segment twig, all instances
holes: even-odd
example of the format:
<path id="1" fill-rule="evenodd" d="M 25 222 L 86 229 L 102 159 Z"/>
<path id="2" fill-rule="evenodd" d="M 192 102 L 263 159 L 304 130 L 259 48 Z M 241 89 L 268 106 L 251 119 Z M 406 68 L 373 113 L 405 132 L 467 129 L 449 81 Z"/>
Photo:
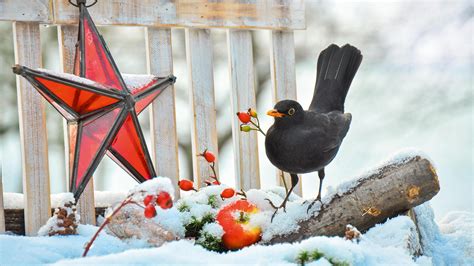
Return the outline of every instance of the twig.
<path id="1" fill-rule="evenodd" d="M 219 185 L 221 184 L 217 177 L 216 171 L 215 168 L 215 162 L 212 162 L 212 164 L 209 164 L 212 171 L 214 175 L 213 176 L 209 176 L 214 179 L 218 184 Z"/>
<path id="2" fill-rule="evenodd" d="M 262 131 L 262 130 L 260 126 L 260 124 L 258 118 L 256 118 L 258 123 L 259 124 L 254 123 L 256 122 L 250 121 L 251 124 L 255 126 L 257 131 L 258 131 L 265 136 L 267 135 Z"/>
<path id="3" fill-rule="evenodd" d="M 247 196 L 244 190 L 242 188 L 239 193 L 238 191 L 236 194 L 241 196 L 245 198 L 243 199 L 247 199 Z"/>
<path id="4" fill-rule="evenodd" d="M 130 204 L 135 204 L 141 207 L 144 207 L 137 203 L 132 200 L 132 197 L 128 197 L 109 215 L 107 216 L 102 224 L 93 236 L 90 241 L 86 243 L 85 249 L 81 257 L 85 257 L 90 249 L 94 241 L 95 241 L 99 234 L 111 220 L 125 205 Z"/>

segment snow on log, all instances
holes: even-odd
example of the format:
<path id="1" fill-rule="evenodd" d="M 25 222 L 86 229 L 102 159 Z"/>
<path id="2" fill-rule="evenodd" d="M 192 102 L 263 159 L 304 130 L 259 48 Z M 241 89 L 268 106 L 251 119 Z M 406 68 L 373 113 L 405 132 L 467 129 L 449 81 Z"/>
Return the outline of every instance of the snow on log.
<path id="1" fill-rule="evenodd" d="M 440 188 L 438 178 L 434 167 L 428 159 L 416 155 L 400 161 L 394 161 L 381 167 L 350 184 L 341 192 L 335 194 L 323 200 L 323 206 L 307 218 L 299 222 L 297 230 L 283 235 L 276 235 L 266 243 L 270 244 L 299 241 L 316 235 L 334 236 L 344 236 L 346 225 L 351 224 L 363 232 L 377 224 L 383 222 L 387 219 L 405 213 L 412 208 L 429 200 L 438 193 Z"/>

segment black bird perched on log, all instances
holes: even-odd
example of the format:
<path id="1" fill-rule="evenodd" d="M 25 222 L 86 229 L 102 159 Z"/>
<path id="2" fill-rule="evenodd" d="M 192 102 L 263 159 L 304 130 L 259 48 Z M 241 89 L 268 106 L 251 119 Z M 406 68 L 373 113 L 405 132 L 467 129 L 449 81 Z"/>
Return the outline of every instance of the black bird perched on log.
<path id="1" fill-rule="evenodd" d="M 265 141 L 266 154 L 272 164 L 281 170 L 290 173 L 292 185 L 281 205 L 277 207 L 270 202 L 276 209 L 274 216 L 279 208 L 285 208 L 289 196 L 298 182 L 298 174 L 308 173 L 318 171 L 320 182 L 318 197 L 308 206 L 308 211 L 316 201 L 320 200 L 323 180 L 325 175 L 324 169 L 335 157 L 349 128 L 351 121 L 351 114 L 344 112 L 344 103 L 348 90 L 362 60 L 362 56 L 360 50 L 348 44 L 341 47 L 332 44 L 320 53 L 317 65 L 317 75 L 313 98 L 308 110 L 304 110 L 298 102 L 291 100 L 284 100 L 277 103 L 267 114 L 275 118 L 274 124 L 268 130 Z"/>

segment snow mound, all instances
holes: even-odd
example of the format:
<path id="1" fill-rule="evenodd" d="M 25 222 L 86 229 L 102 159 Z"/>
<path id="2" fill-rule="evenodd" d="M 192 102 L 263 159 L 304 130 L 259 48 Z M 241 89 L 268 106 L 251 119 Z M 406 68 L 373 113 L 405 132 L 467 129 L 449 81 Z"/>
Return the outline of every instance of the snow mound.
<path id="1" fill-rule="evenodd" d="M 389 262 L 393 265 L 430 265 L 431 261 L 429 257 L 424 256 L 413 259 L 405 245 L 403 246 L 405 233 L 409 232 L 414 226 L 413 222 L 405 217 L 397 217 L 384 224 L 379 225 L 366 233 L 359 242 L 349 241 L 339 237 L 313 237 L 296 244 L 279 244 L 271 246 L 254 245 L 235 252 L 220 253 L 208 251 L 188 240 L 181 240 L 167 243 L 160 247 L 143 249 L 143 243 L 137 242 L 124 243 L 113 237 L 102 234 L 91 251 L 92 256 L 85 258 L 78 258 L 81 250 L 79 243 L 85 240 L 84 236 L 93 233 L 95 227 L 89 226 L 80 226 L 80 235 L 76 236 L 43 238 L 39 237 L 28 238 L 24 237 L 0 236 L 0 241 L 7 242 L 13 246 L 23 243 L 29 242 L 28 246 L 35 256 L 27 259 L 26 262 L 45 263 L 55 263 L 59 265 L 68 265 L 72 264 L 81 265 L 93 264 L 97 265 L 110 264 L 138 264 L 151 265 L 158 262 L 164 264 L 220 264 L 224 263 L 243 264 L 259 264 L 266 265 L 297 264 L 300 253 L 317 251 L 325 256 L 317 261 L 313 265 L 329 265 L 329 260 L 352 265 L 380 265 Z M 20 261 L 12 256 L 2 256 L 3 263 L 11 263 Z M 214 229 L 209 228 L 205 230 L 213 233 Z"/>
<path id="2" fill-rule="evenodd" d="M 418 228 L 410 218 L 403 216 L 396 217 L 374 227 L 360 237 L 359 241 L 350 241 L 340 237 L 316 236 L 295 244 L 286 243 L 268 246 L 264 245 L 254 245 L 235 252 L 220 253 L 209 251 L 187 239 L 169 242 L 158 248 L 151 248 L 145 241 L 135 240 L 122 241 L 115 237 L 102 232 L 90 250 L 89 257 L 81 258 L 84 245 L 98 228 L 90 225 L 78 225 L 78 235 L 70 236 L 34 237 L 0 235 L 0 243 L 2 247 L 9 247 L 0 249 L 0 265 L 22 263 L 22 264 L 55 263 L 59 265 L 82 264 L 154 264 L 158 262 L 165 264 L 214 264 L 221 263 L 278 265 L 299 263 L 302 253 L 313 254 L 321 254 L 321 257 L 307 264 L 318 265 L 327 265 L 336 262 L 352 265 L 379 265 L 389 263 L 395 265 L 473 265 L 474 261 L 473 256 L 472 237 L 474 217 L 472 213 L 454 212 L 449 214 L 437 225 L 434 220 L 433 210 L 427 203 L 414 208 Z M 177 203 L 172 209 L 159 211 L 156 219 L 176 231 L 181 226 L 183 217 L 191 211 L 181 212 Z M 208 205 L 210 196 L 215 196 L 226 186 L 212 186 L 199 192 L 192 193 L 188 196 L 196 200 L 183 199 L 177 202 L 195 205 Z M 265 206 L 265 197 L 271 197 L 275 201 L 282 198 L 271 189 L 250 192 L 247 197 L 262 209 L 261 213 L 271 213 L 271 207 Z M 287 216 L 298 217 L 300 211 L 307 208 L 301 208 L 300 198 L 294 197 L 287 207 Z M 203 228 L 203 232 L 216 237 L 222 235 L 222 228 L 216 223 L 206 223 Z M 156 183 L 152 182 L 144 187 L 153 190 L 166 189 L 168 182 L 164 178 Z M 277 215 L 273 223 L 275 227 L 285 227 L 294 222 L 285 221 L 284 215 Z M 216 209 L 234 200 L 223 200 L 218 197 L 213 197 Z M 195 216 L 215 208 L 192 212 Z M 420 249 L 423 255 L 419 257 L 414 256 Z M 266 230 L 273 230 L 270 226 Z"/>
<path id="3" fill-rule="evenodd" d="M 434 213 L 429 203 L 425 203 L 414 208 L 419 228 L 420 236 L 424 254 L 432 258 L 434 265 L 474 265 L 473 239 L 474 225 L 473 221 L 474 217 L 474 213 L 462 212 L 449 213 L 441 220 L 439 228 L 434 219 Z M 440 229 L 441 228 L 445 233 L 444 235 Z"/>
<path id="4" fill-rule="evenodd" d="M 452 242 L 457 250 L 461 251 L 463 256 L 467 257 L 474 258 L 474 217 L 473 213 L 456 211 L 447 214 L 439 223 L 439 228 L 441 233 L 447 237 L 445 238 L 457 240 Z"/>

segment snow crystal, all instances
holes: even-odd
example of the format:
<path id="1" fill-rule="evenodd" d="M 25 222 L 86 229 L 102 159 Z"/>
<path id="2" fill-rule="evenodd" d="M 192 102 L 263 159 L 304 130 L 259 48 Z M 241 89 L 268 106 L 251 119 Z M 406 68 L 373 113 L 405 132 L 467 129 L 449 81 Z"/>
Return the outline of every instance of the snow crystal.
<path id="1" fill-rule="evenodd" d="M 380 165 L 397 164 L 399 164 L 407 161 L 413 158 L 418 156 L 422 158 L 427 159 L 434 167 L 435 165 L 434 161 L 425 153 L 425 152 L 414 147 L 408 147 L 400 150 L 391 155 L 389 158 L 384 161 L 380 163 Z"/>
<path id="2" fill-rule="evenodd" d="M 42 226 L 38 231 L 38 236 L 48 236 L 50 232 L 62 230 L 61 229 L 57 224 L 58 224 L 58 220 L 56 215 L 53 215 L 53 216 L 49 218 L 45 225 Z"/>
<path id="3" fill-rule="evenodd" d="M 157 77 L 153 75 L 144 75 L 130 74 L 126 74 L 122 73 L 122 76 L 126 85 L 129 89 L 129 90 L 133 92 L 138 89 L 143 87 L 148 84 L 152 83 Z"/>
<path id="4" fill-rule="evenodd" d="M 262 190 L 252 189 L 250 189 L 250 190 L 246 192 L 247 198 L 247 200 L 255 205 L 258 209 L 262 211 L 269 210 L 273 210 L 273 208 L 270 204 L 266 199 L 268 199 L 272 201 L 272 202 L 281 201 L 281 197 L 279 197 L 275 195 L 269 195 Z"/>
<path id="5" fill-rule="evenodd" d="M 152 75 L 147 75 L 127 74 L 121 73 L 121 74 L 126 86 L 130 89 L 130 91 L 134 92 L 138 89 L 142 88 L 148 84 L 150 84 L 159 77 Z M 101 84 L 89 79 L 77 76 L 73 74 L 53 71 L 41 68 L 37 68 L 36 70 L 47 74 L 53 76 L 74 81 L 81 84 L 93 86 L 108 90 L 111 89 L 106 87 Z"/>
<path id="6" fill-rule="evenodd" d="M 208 233 L 208 234 L 217 238 L 221 238 L 224 234 L 224 231 L 221 225 L 217 223 L 208 223 L 206 224 L 205 224 L 202 230 L 202 232 L 203 234 Z"/>
<path id="7" fill-rule="evenodd" d="M 362 241 L 371 241 L 382 247 L 393 247 L 400 248 L 404 250 L 409 254 L 414 254 L 420 251 L 421 248 L 416 227 L 413 221 L 407 216 L 400 216 L 387 220 L 384 224 L 379 224 L 372 228 L 362 236 Z"/>
<path id="8" fill-rule="evenodd" d="M 171 207 L 173 208 L 167 209 L 163 209 L 159 207 L 156 208 L 157 214 L 153 219 L 157 222 L 166 230 L 175 234 L 177 237 L 182 238 L 185 236 L 185 229 L 183 224 L 181 220 L 182 220 L 181 213 L 177 210 L 175 206 Z"/>
<path id="9" fill-rule="evenodd" d="M 166 192 L 170 194 L 173 199 L 174 195 L 174 189 L 170 179 L 166 177 L 156 177 L 139 184 L 138 184 L 128 192 L 128 195 L 133 195 L 134 199 L 139 202 L 143 201 L 143 198 L 147 195 L 156 195 L 162 191 Z"/>
<path id="10" fill-rule="evenodd" d="M 54 76 L 65 79 L 71 80 L 78 83 L 86 85 L 88 85 L 108 90 L 111 88 L 107 88 L 102 85 L 101 84 L 89 79 L 74 75 L 75 74 L 66 73 L 62 72 L 58 72 L 46 69 L 41 68 L 37 68 L 36 71 L 44 72 L 45 73 L 49 75 Z"/>

